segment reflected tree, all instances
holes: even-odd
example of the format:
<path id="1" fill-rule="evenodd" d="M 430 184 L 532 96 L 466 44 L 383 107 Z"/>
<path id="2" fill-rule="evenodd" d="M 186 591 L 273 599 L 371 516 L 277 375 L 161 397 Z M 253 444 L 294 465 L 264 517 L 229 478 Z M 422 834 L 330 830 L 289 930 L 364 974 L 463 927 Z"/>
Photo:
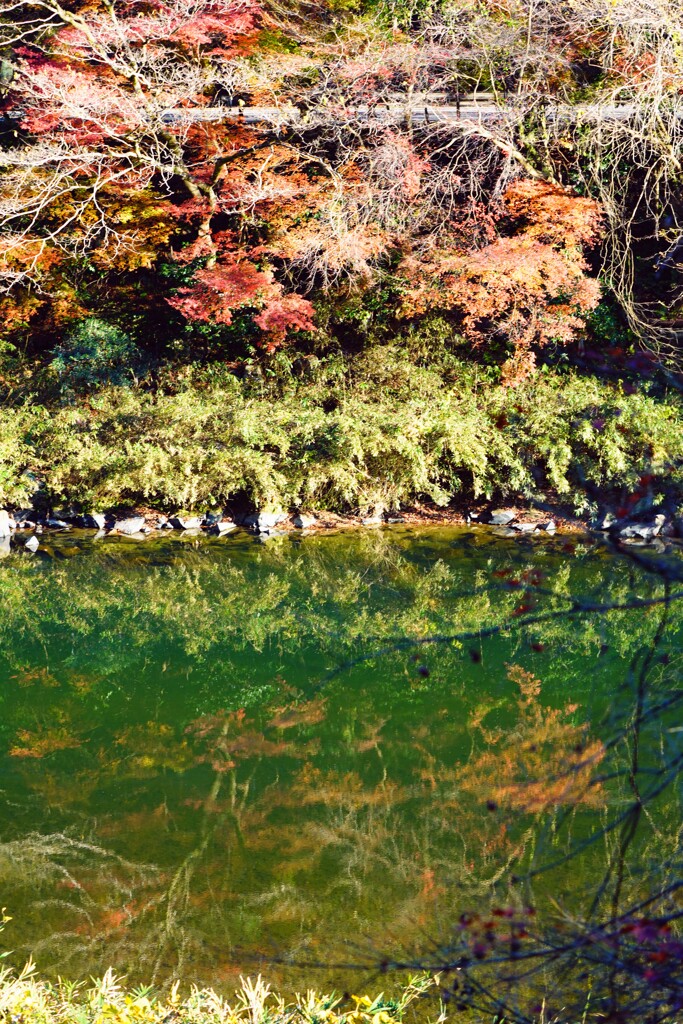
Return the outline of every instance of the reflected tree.
<path id="1" fill-rule="evenodd" d="M 678 685 L 681 563 L 633 548 L 610 553 L 578 539 L 558 538 L 541 548 L 462 531 L 446 540 L 384 534 L 253 547 L 179 549 L 164 541 L 132 556 L 122 546 L 60 560 L 39 573 L 22 561 L 0 579 L 7 615 L 0 624 L 5 782 L 27 818 L 59 822 L 59 829 L 39 835 L 18 818 L 3 861 L 3 900 L 21 902 L 27 943 L 40 931 L 39 959 L 63 973 L 99 970 L 111 960 L 137 978 L 165 980 L 176 972 L 227 986 L 257 965 L 292 986 L 309 983 L 314 966 L 337 986 L 359 972 L 384 973 L 419 968 L 439 973 L 442 997 L 450 1005 L 514 1021 L 582 1018 L 664 1020 L 678 1013 L 680 831 L 680 695 Z M 100 576 L 106 568 L 111 584 L 103 595 Z"/>
<path id="2" fill-rule="evenodd" d="M 575 718 L 576 704 L 555 710 L 538 705 L 541 682 L 520 666 L 510 666 L 509 675 L 520 689 L 518 722 L 486 723 L 495 707 L 478 710 L 472 721 L 482 741 L 456 773 L 461 791 L 477 794 L 482 815 L 500 821 L 503 833 L 533 821 L 533 842 L 516 848 L 482 904 L 460 899 L 460 913 L 450 916 L 425 950 L 423 943 L 374 963 L 381 972 L 419 968 L 440 975 L 443 1000 L 459 1012 L 473 1011 L 477 1019 L 516 1022 L 590 1020 L 657 1022 L 677 1019 L 683 1007 L 683 975 L 681 805 L 682 755 L 680 717 L 680 649 L 673 623 L 682 594 L 683 571 L 680 562 L 620 546 L 618 551 L 655 581 L 655 591 L 646 598 L 636 589 L 620 600 L 589 601 L 569 595 L 566 607 L 540 611 L 526 603 L 515 620 L 488 628 L 489 636 L 507 628 L 521 631 L 574 617 L 608 619 L 636 608 L 653 617 L 655 628 L 650 638 L 632 652 L 628 667 L 592 737 Z M 365 662 L 390 650 L 470 644 L 474 634 L 466 630 L 457 634 L 398 639 L 380 651 L 359 656 Z M 486 857 L 486 840 L 472 853 L 475 858 Z"/>

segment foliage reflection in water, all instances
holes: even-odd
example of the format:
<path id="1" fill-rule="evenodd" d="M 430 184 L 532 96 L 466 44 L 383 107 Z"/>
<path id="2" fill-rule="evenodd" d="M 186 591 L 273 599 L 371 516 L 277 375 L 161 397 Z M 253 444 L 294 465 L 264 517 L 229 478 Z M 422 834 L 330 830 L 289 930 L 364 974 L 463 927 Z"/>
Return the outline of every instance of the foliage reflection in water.
<path id="1" fill-rule="evenodd" d="M 676 673 L 680 610 L 672 603 L 664 636 L 661 605 L 577 615 L 576 598 L 593 607 L 658 597 L 663 581 L 626 558 L 573 538 L 506 540 L 489 531 L 396 529 L 321 537 L 281 537 L 262 544 L 241 533 L 222 540 L 174 537 L 142 542 L 63 535 L 36 559 L 16 552 L 0 566 L 0 755 L 2 759 L 0 893 L 13 918 L 3 938 L 17 964 L 32 952 L 43 971 L 72 975 L 96 974 L 111 965 L 135 979 L 163 982 L 175 976 L 230 989 L 241 972 L 263 969 L 281 986 L 356 987 L 356 966 L 446 957 L 456 931 L 481 961 L 495 953 L 495 930 L 461 914 L 477 909 L 514 917 L 512 942 L 521 943 L 531 906 L 544 916 L 596 914 L 605 893 L 613 893 L 621 830 L 610 824 L 628 800 L 630 746 L 633 693 L 641 652 L 657 648 L 647 667 L 654 701 L 664 702 Z M 619 902 L 649 893 L 655 872 L 673 872 L 677 849 L 678 795 L 664 787 L 631 843 L 638 866 L 620 880 Z M 640 740 L 642 761 L 649 772 L 679 738 L 670 703 Z M 465 638 L 447 644 L 423 641 L 455 634 Z M 579 844 L 581 856 L 562 859 Z"/>

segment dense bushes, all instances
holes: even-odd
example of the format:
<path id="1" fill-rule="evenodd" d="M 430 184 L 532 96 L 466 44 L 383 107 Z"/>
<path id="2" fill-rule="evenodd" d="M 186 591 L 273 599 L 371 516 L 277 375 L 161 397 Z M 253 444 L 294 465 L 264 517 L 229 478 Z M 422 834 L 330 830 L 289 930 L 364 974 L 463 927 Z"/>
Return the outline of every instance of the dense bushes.
<path id="1" fill-rule="evenodd" d="M 103 384 L 121 384 L 133 380 L 133 368 L 137 360 L 137 351 L 135 345 L 120 329 L 97 318 L 91 317 L 77 323 L 54 351 L 50 369 L 58 375 L 63 395 L 76 391 L 86 391 Z"/>
<path id="2" fill-rule="evenodd" d="M 547 369 L 512 389 L 481 378 L 476 366 L 450 358 L 427 368 L 396 347 L 376 347 L 353 358 L 300 359 L 292 365 L 283 355 L 271 364 L 270 375 L 238 378 L 221 366 L 183 369 L 155 388 L 104 386 L 90 393 L 87 408 L 55 402 L 50 409 L 30 403 L 0 412 L 0 501 L 12 503 L 29 498 L 38 477 L 49 502 L 75 501 L 92 508 L 127 500 L 144 500 L 161 507 L 220 506 L 239 496 L 262 508 L 282 505 L 342 509 L 392 508 L 421 496 L 443 505 L 462 489 L 476 496 L 537 495 L 550 488 L 571 500 L 579 511 L 588 508 L 594 488 L 617 487 L 635 489 L 642 473 L 658 477 L 669 487 L 681 482 L 683 461 L 683 410 L 679 397 L 659 397 L 571 372 Z"/>

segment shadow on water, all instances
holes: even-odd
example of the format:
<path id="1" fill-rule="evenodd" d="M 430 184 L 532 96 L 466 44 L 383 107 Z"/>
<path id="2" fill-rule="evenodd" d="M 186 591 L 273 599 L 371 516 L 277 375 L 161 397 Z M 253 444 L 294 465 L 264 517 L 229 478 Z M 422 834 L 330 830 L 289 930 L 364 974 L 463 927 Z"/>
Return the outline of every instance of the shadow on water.
<path id="1" fill-rule="evenodd" d="M 95 975 L 111 964 L 132 979 L 164 983 L 176 976 L 230 990 L 240 973 L 263 969 L 286 989 L 317 987 L 356 988 L 360 976 L 393 966 L 458 969 L 461 981 L 446 983 L 446 994 L 469 1003 L 490 996 L 485 974 L 470 978 L 470 966 L 514 960 L 553 933 L 581 989 L 576 936 L 617 918 L 680 876 L 678 764 L 683 757 L 677 679 L 682 605 L 660 601 L 681 563 L 664 559 L 658 569 L 576 537 L 506 539 L 487 531 L 396 528 L 325 536 L 282 536 L 261 544 L 242 532 L 220 539 L 176 535 L 142 542 L 74 533 L 47 539 L 36 557 L 17 551 L 0 563 L 0 894 L 13 919 L 3 937 L 17 964 L 31 952 L 47 974 Z M 520 983 L 530 1001 L 550 985 L 547 956 L 542 970 Z"/>

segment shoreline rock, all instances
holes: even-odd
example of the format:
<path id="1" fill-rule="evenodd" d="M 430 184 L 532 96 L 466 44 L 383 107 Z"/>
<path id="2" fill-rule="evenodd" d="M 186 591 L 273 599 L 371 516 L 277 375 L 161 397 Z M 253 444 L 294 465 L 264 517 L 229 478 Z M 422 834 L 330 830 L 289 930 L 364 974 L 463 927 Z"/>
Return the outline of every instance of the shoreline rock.
<path id="1" fill-rule="evenodd" d="M 13 521 L 6 509 L 0 509 L 0 538 L 10 537 L 10 536 L 13 531 Z"/>
<path id="2" fill-rule="evenodd" d="M 289 517 L 282 511 L 275 512 L 257 512 L 244 516 L 241 521 L 237 520 L 239 524 L 254 530 L 259 533 L 268 533 L 272 532 Z"/>
<path id="3" fill-rule="evenodd" d="M 506 527 L 511 525 L 517 517 L 516 511 L 497 509 L 492 511 L 487 519 L 484 519 L 483 522 L 488 522 L 489 525 L 496 526 Z"/>
<path id="4" fill-rule="evenodd" d="M 683 518 L 679 510 L 651 511 L 647 515 L 617 517 L 608 508 L 592 520 L 571 515 L 556 504 L 545 504 L 541 510 L 529 507 L 492 508 L 483 502 L 476 506 L 462 503 L 445 507 L 417 505 L 374 515 L 363 514 L 349 515 L 320 511 L 286 513 L 282 511 L 241 513 L 218 512 L 166 515 L 153 509 L 109 510 L 90 513 L 63 512 L 59 515 L 28 509 L 19 510 L 13 517 L 8 509 L 0 509 L 0 536 L 9 538 L 18 530 L 39 534 L 44 531 L 65 532 L 75 528 L 95 531 L 98 538 L 112 534 L 143 539 L 160 531 L 176 531 L 186 537 L 201 535 L 226 536 L 241 526 L 259 537 L 278 536 L 294 531 L 310 536 L 342 530 L 400 525 L 408 529 L 435 527 L 486 527 L 498 535 L 520 540 L 544 535 L 550 538 L 557 532 L 609 537 L 616 544 L 679 545 L 683 540 Z M 553 518 L 548 518 L 547 512 L 552 510 Z"/>
<path id="5" fill-rule="evenodd" d="M 297 529 L 311 529 L 318 523 L 315 517 L 309 514 L 303 513 L 299 513 L 293 517 L 292 522 Z"/>
<path id="6" fill-rule="evenodd" d="M 138 516 L 115 522 L 111 532 L 118 533 L 127 536 L 131 536 L 151 529 L 147 526 L 145 518 L 141 516 Z"/>
<path id="7" fill-rule="evenodd" d="M 208 532 L 213 535 L 224 536 L 238 528 L 234 522 L 226 520 L 221 521 L 211 524 L 208 528 Z"/>
<path id="8" fill-rule="evenodd" d="M 197 516 L 180 516 L 176 515 L 171 517 L 168 521 L 173 529 L 184 530 L 193 530 L 201 528 L 203 521 L 201 517 Z"/>

